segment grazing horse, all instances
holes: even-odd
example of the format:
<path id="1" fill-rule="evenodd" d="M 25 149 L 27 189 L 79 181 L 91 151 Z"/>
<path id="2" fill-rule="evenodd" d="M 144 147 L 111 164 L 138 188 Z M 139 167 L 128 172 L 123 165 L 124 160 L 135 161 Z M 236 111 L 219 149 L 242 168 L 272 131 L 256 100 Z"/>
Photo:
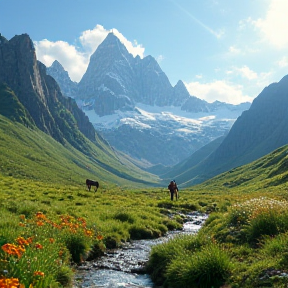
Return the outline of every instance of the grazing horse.
<path id="1" fill-rule="evenodd" d="M 91 187 L 91 186 L 95 186 L 95 191 L 94 189 L 95 193 L 99 187 L 99 183 L 98 181 L 94 181 L 92 180 L 86 179 L 86 184 L 89 191 L 90 191 Z"/>

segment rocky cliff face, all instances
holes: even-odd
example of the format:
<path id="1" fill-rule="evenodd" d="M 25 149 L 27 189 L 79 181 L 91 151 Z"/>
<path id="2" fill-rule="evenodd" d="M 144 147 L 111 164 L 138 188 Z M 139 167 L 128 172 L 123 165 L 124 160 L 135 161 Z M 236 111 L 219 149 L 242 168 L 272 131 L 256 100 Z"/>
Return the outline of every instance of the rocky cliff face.
<path id="1" fill-rule="evenodd" d="M 148 56 L 143 59 L 138 58 L 137 72 L 138 76 L 137 80 L 139 84 L 139 94 L 141 98 L 136 99 L 133 101 L 153 106 L 170 106 L 173 102 L 173 89 L 165 73 L 161 69 L 159 65 L 155 59 L 151 56 Z"/>
<path id="2" fill-rule="evenodd" d="M 73 98 L 77 93 L 77 82 L 72 81 L 70 78 L 68 73 L 63 67 L 56 59 L 51 66 L 47 68 L 47 74 L 53 77 L 53 78 L 57 78 L 57 82 L 61 89 L 62 94 L 68 97 L 72 97 Z"/>
<path id="3" fill-rule="evenodd" d="M 31 129 L 35 128 L 35 124 L 32 118 L 27 111 L 25 107 L 21 104 L 19 100 L 13 91 L 4 83 L 0 83 L 0 114 L 10 119 L 10 120 L 18 122 Z"/>
<path id="4" fill-rule="evenodd" d="M 49 134 L 59 141 L 60 141 L 61 137 L 58 129 L 52 129 L 55 125 L 54 120 L 48 109 L 48 99 L 45 94 L 47 92 L 45 80 L 41 78 L 41 72 L 43 73 L 44 66 L 43 68 L 40 64 L 40 70 L 37 61 L 33 44 L 27 33 L 22 35 L 13 37 L 10 41 L 2 42 L 0 49 L 0 81 L 6 83 L 15 93 L 34 120 L 36 124 L 40 129 Z M 51 96 L 52 101 L 55 94 Z"/>
<path id="5" fill-rule="evenodd" d="M 78 149 L 83 149 L 84 138 L 81 135 L 80 131 L 90 139 L 95 141 L 95 130 L 86 115 L 77 107 L 76 103 L 72 104 L 72 100 L 63 96 L 57 83 L 52 77 L 46 74 L 46 67 L 41 62 L 37 61 L 33 44 L 30 38 L 27 34 L 13 37 L 10 41 L 1 36 L 0 41 L 0 83 L 4 83 L 11 88 L 21 103 L 32 117 L 37 127 L 63 144 L 67 141 Z M 76 122 L 73 113 L 76 115 Z"/>
<path id="6" fill-rule="evenodd" d="M 134 84 L 135 80 L 135 73 L 133 65 L 134 57 L 130 54 L 129 54 L 124 45 L 120 43 L 119 39 L 110 33 L 102 44 L 98 48 L 91 57 L 87 70 L 78 85 L 78 90 L 77 99 L 82 99 L 85 103 L 85 105 L 89 105 L 94 109 L 97 114 L 101 116 L 109 114 L 113 114 L 115 110 L 129 110 L 133 109 L 131 98 L 137 91 Z"/>
<path id="7" fill-rule="evenodd" d="M 181 106 L 181 109 L 185 111 L 189 111 L 185 108 L 186 104 L 185 103 L 192 97 L 187 90 L 184 84 L 181 80 L 179 80 L 173 89 L 173 98 L 171 105 L 176 106 Z M 198 102 L 206 102 L 202 100 L 198 98 L 197 98 L 200 101 Z M 196 98 L 195 96 L 194 98 Z"/>

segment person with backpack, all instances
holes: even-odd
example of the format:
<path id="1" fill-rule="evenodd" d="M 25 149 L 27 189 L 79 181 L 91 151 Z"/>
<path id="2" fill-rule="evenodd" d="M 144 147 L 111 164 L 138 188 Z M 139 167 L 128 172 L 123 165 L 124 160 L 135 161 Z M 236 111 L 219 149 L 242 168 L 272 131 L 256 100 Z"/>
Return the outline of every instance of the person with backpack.
<path id="1" fill-rule="evenodd" d="M 173 201 L 174 195 L 174 193 L 177 201 L 179 197 L 178 191 L 179 192 L 177 185 L 175 181 L 176 180 L 172 180 L 168 186 L 169 192 L 170 190 L 170 195 L 171 201 Z"/>

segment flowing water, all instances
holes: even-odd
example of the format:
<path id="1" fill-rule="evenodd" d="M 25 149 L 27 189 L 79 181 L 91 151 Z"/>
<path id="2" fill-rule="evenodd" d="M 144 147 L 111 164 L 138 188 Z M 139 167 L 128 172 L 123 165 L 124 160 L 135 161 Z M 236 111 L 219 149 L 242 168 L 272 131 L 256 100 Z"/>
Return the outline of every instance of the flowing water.
<path id="1" fill-rule="evenodd" d="M 207 215 L 196 212 L 185 215 L 186 221 L 183 226 L 183 230 L 170 232 L 166 236 L 156 239 L 150 240 L 134 240 L 125 244 L 125 246 L 108 252 L 102 257 L 94 262 L 88 263 L 80 267 L 76 275 L 77 282 L 75 283 L 74 288 L 89 288 L 87 287 L 100 288 L 150 288 L 154 287 L 149 275 L 145 274 L 144 268 L 145 264 L 148 260 L 149 255 L 152 246 L 167 241 L 176 235 L 185 234 L 195 234 L 199 230 L 206 219 Z"/>

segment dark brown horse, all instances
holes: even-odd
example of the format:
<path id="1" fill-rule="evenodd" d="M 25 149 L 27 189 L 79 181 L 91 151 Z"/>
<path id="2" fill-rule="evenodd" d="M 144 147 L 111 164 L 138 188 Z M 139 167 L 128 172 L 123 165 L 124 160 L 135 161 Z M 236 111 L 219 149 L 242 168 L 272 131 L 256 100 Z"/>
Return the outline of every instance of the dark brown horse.
<path id="1" fill-rule="evenodd" d="M 95 186 L 95 191 L 94 189 L 95 193 L 99 187 L 99 183 L 98 181 L 94 181 L 92 180 L 86 179 L 86 184 L 89 191 L 90 191 L 91 187 L 91 186 Z"/>

